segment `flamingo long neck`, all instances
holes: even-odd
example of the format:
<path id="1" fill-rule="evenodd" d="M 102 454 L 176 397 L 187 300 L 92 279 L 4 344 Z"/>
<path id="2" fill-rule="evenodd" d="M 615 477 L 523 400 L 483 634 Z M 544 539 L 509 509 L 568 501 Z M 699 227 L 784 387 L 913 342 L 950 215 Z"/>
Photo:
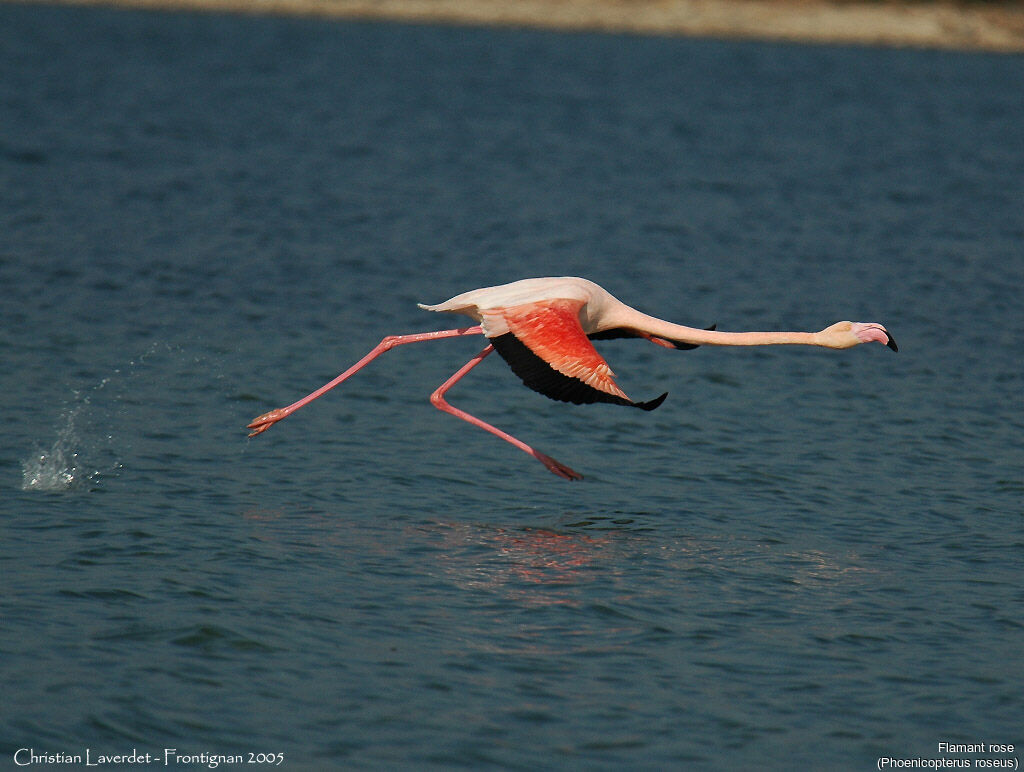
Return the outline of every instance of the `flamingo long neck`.
<path id="1" fill-rule="evenodd" d="M 786 344 L 821 345 L 815 332 L 727 332 L 699 329 L 673 323 L 630 309 L 631 313 L 627 326 L 641 330 L 655 336 L 681 342 L 705 345 L 740 346 L 752 346 Z"/>

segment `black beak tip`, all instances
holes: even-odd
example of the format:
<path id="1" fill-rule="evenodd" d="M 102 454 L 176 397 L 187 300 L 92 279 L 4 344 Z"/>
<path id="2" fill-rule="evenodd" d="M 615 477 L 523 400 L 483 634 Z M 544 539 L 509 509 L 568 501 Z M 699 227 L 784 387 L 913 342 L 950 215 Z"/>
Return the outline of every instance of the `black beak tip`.
<path id="1" fill-rule="evenodd" d="M 898 352 L 898 347 L 893 337 L 887 331 L 887 337 L 888 339 L 886 344 L 889 348 L 895 352 Z"/>

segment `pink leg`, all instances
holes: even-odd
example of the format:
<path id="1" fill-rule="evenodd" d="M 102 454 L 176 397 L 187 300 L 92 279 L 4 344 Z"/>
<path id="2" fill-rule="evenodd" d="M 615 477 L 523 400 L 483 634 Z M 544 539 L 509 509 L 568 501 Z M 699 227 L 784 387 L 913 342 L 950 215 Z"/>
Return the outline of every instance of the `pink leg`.
<path id="1" fill-rule="evenodd" d="M 468 362 L 432 393 L 430 400 L 434 406 L 467 422 L 497 436 L 539 460 L 553 473 L 568 480 L 582 479 L 582 475 L 554 459 L 540 452 L 513 436 L 460 409 L 452 407 L 444 398 L 445 393 L 457 382 L 494 350 L 493 345 L 489 345 Z"/>
<path id="2" fill-rule="evenodd" d="M 435 340 L 452 337 L 482 334 L 481 326 L 386 337 L 364 357 L 334 379 L 305 397 L 286 407 L 270 411 L 254 419 L 247 427 L 252 430 L 248 436 L 252 437 L 265 431 L 274 424 L 325 393 L 347 379 L 382 354 L 396 346 L 410 343 Z"/>

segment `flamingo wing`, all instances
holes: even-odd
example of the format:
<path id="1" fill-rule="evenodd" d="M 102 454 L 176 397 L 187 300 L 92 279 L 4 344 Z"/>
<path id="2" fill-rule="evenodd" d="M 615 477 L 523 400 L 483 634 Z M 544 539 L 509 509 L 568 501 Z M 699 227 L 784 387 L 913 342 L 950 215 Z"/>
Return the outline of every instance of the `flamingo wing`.
<path id="1" fill-rule="evenodd" d="M 527 386 L 552 399 L 580 404 L 604 402 L 652 410 L 661 404 L 667 394 L 647 402 L 633 402 L 616 384 L 611 369 L 590 342 L 580 323 L 579 313 L 584 301 L 565 299 L 555 299 L 535 302 L 518 306 L 481 310 L 484 329 L 495 348 Z"/>

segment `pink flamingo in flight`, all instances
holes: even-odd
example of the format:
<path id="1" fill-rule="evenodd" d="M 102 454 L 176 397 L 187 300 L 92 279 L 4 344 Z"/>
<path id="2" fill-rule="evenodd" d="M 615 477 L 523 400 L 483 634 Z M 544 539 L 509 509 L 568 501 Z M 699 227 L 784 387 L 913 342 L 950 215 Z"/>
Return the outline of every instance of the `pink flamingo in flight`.
<path id="1" fill-rule="evenodd" d="M 509 434 L 446 402 L 445 392 L 496 349 L 527 386 L 552 399 L 578 404 L 604 402 L 652 410 L 661 404 L 668 393 L 646 402 L 633 402 L 615 383 L 611 369 L 590 341 L 626 337 L 642 338 L 666 348 L 691 349 L 701 345 L 746 346 L 781 344 L 800 344 L 842 349 L 874 341 L 898 350 L 893 338 L 881 324 L 841 321 L 818 332 L 728 332 L 688 327 L 649 316 L 623 303 L 592 281 L 574 277 L 533 278 L 469 291 L 436 305 L 420 305 L 424 310 L 465 314 L 479 323 L 471 327 L 385 337 L 374 349 L 336 378 L 294 403 L 259 416 L 248 425 L 253 437 L 336 386 L 386 351 L 403 344 L 482 334 L 491 342 L 432 393 L 430 401 L 436 407 L 496 435 L 542 462 L 552 473 L 569 480 L 582 479 L 582 475 Z"/>

